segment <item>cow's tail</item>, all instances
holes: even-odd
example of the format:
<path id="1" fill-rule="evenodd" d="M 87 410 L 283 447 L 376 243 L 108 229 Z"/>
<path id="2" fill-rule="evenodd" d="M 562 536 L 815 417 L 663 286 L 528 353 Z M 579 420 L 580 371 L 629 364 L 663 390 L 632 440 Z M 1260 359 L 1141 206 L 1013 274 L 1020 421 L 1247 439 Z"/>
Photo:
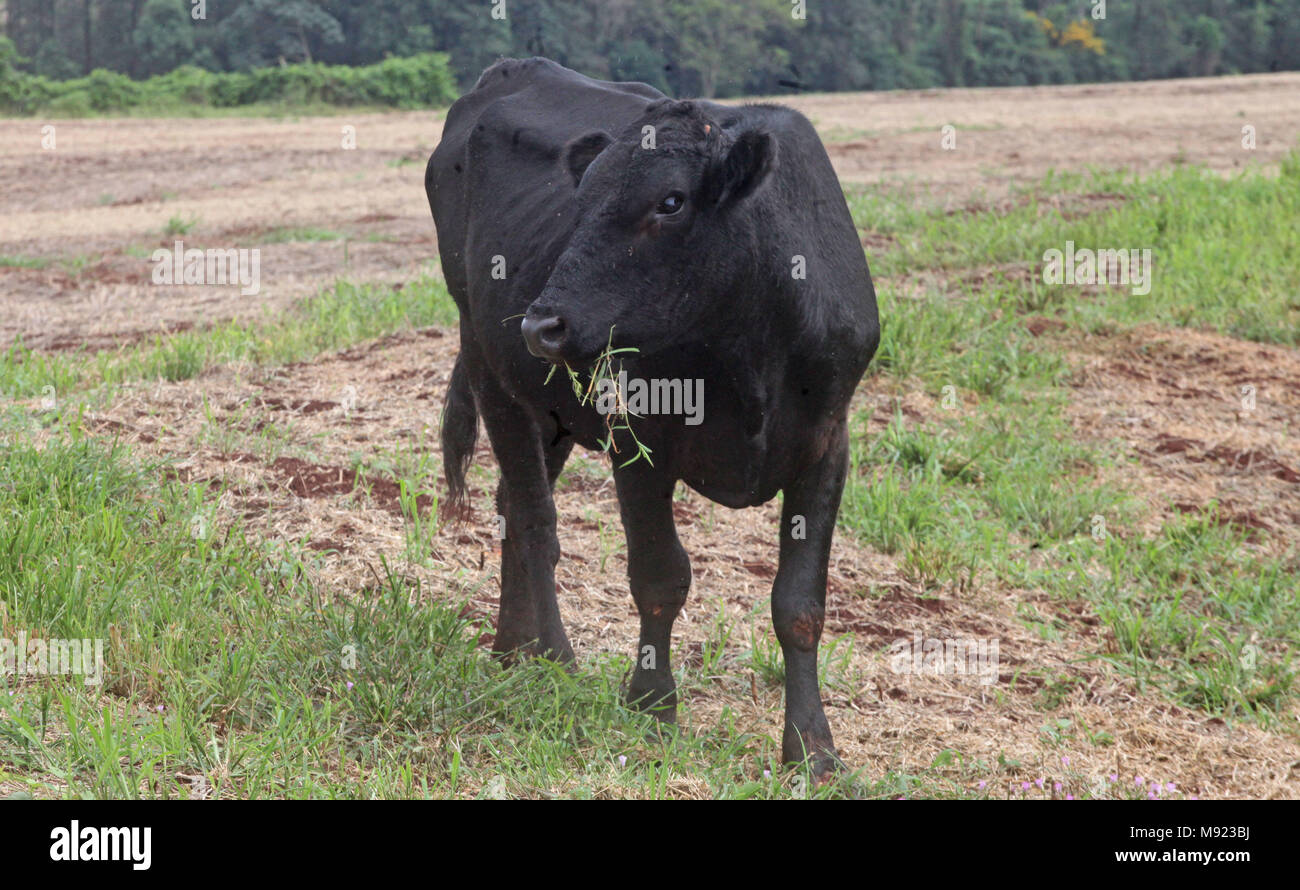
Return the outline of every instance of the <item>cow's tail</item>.
<path id="1" fill-rule="evenodd" d="M 444 469 L 449 495 L 440 508 L 443 520 L 454 523 L 469 517 L 470 507 L 467 498 L 466 477 L 475 449 L 478 432 L 478 416 L 463 357 L 458 356 L 447 389 L 441 423 L 441 439 Z"/>

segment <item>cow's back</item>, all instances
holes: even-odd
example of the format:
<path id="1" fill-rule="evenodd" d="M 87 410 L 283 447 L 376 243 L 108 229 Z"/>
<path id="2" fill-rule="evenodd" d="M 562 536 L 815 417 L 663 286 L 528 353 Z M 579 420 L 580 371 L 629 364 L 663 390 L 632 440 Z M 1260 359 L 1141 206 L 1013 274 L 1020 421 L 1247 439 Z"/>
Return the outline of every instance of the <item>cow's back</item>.
<path id="1" fill-rule="evenodd" d="M 472 257 L 475 228 L 486 227 L 493 235 L 485 240 L 512 245 L 516 262 L 523 253 L 537 254 L 539 237 L 551 242 L 566 228 L 571 228 L 571 198 L 575 187 L 559 160 L 567 142 L 597 129 L 614 135 L 663 94 L 644 84 L 600 81 L 578 74 L 544 58 L 504 59 L 485 70 L 473 89 L 457 100 L 448 111 L 441 141 L 430 158 L 426 171 L 426 189 L 437 230 L 441 259 L 449 290 L 465 316 L 470 311 L 467 263 L 482 258 Z"/>

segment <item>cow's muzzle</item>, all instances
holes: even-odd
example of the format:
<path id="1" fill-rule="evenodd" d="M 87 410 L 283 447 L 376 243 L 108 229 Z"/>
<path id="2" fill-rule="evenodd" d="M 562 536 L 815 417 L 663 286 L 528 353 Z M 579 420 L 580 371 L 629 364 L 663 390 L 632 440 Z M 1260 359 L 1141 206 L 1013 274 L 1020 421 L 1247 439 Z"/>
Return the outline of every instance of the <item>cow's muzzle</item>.
<path id="1" fill-rule="evenodd" d="M 564 319 L 546 310 L 536 312 L 530 307 L 521 325 L 521 331 L 529 350 L 533 355 L 555 363 L 562 361 L 564 350 L 569 338 L 569 329 Z"/>

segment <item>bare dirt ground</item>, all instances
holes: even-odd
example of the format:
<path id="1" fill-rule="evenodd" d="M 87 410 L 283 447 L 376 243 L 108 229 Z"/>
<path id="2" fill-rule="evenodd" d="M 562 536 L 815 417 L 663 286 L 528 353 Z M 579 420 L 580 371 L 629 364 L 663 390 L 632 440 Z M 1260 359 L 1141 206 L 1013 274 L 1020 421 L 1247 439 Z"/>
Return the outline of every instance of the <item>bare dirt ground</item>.
<path id="1" fill-rule="evenodd" d="M 876 182 L 900 179 L 930 186 L 932 193 L 962 202 L 974 191 L 999 196 L 1009 185 L 1040 177 L 1050 169 L 1076 171 L 1091 167 L 1145 171 L 1176 162 L 1200 163 L 1225 173 L 1251 163 L 1276 161 L 1294 146 L 1300 120 L 1300 75 L 1288 74 L 1039 88 L 959 89 L 805 97 L 789 102 L 812 119 L 826 137 L 835 141 L 830 150 L 840 177 L 850 181 Z M 942 147 L 940 130 L 946 124 L 956 128 L 956 146 L 950 151 Z M 1243 127 L 1253 126 L 1257 146 L 1252 152 L 1242 148 Z"/>
<path id="2" fill-rule="evenodd" d="M 0 121 L 0 257 L 29 260 L 0 267 L 0 348 L 17 336 L 34 349 L 99 348 L 166 330 L 274 312 L 338 279 L 406 281 L 437 254 L 422 182 L 423 164 L 441 132 L 436 113 L 396 113 L 295 119 Z M 828 694 L 828 714 L 846 761 L 871 773 L 925 769 L 945 749 L 995 763 L 1000 755 L 1022 761 L 1026 777 L 1072 772 L 1090 777 L 1141 773 L 1203 797 L 1300 797 L 1300 746 L 1292 735 L 1232 724 L 1172 705 L 1085 656 L 1109 646 L 1089 608 L 997 584 L 925 589 L 905 573 L 899 559 L 838 536 L 833 553 L 827 634 L 853 642 L 846 669 L 868 679 L 854 695 Z M 306 540 L 319 552 L 318 579 L 334 596 L 349 597 L 369 583 L 381 554 L 438 598 L 473 597 L 473 609 L 494 613 L 495 579 L 490 469 L 475 469 L 474 521 L 442 532 L 414 558 L 393 482 L 355 475 L 356 457 L 393 459 L 434 449 L 442 397 L 456 349 L 454 330 L 424 329 L 275 370 L 228 366 L 187 382 L 129 384 L 86 423 L 171 462 L 181 479 L 210 482 L 222 523 L 239 517 L 267 539 Z M 1050 168 L 1125 167 L 1144 170 L 1182 159 L 1223 170 L 1278 161 L 1300 133 L 1300 74 L 1154 83 L 782 98 L 815 120 L 844 179 L 870 183 L 909 182 L 957 204 L 1034 179 Z M 1149 501 L 1148 525 L 1217 499 L 1237 522 L 1291 543 L 1300 524 L 1298 351 L 1195 332 L 1142 332 L 1087 339 L 1044 323 L 1041 335 L 1069 355 L 1076 368 L 1070 415 L 1080 436 L 1124 442 L 1134 460 L 1131 480 Z M 564 555 L 558 571 L 563 616 L 581 658 L 603 651 L 633 652 L 638 622 L 626 584 L 613 486 L 592 455 L 567 472 L 557 497 Z M 775 506 L 733 513 L 688 492 L 675 508 L 696 580 L 676 637 L 679 658 L 694 659 L 720 610 L 742 628 L 728 648 L 748 648 L 747 627 L 771 633 L 765 614 L 749 615 L 768 594 L 775 571 Z M 243 298 L 235 288 L 162 288 L 151 285 L 149 252 L 183 237 L 187 247 L 256 246 L 277 229 L 311 227 L 348 238 L 263 244 L 261 294 Z M 888 671 L 886 647 L 919 632 L 929 639 L 961 635 L 1001 639 L 1000 681 L 988 688 L 968 678 L 900 676 Z M 728 706 L 745 730 L 779 733 L 781 692 L 742 672 L 720 677 L 692 701 L 692 721 L 705 728 Z M 933 397 L 877 384 L 858 394 L 882 425 L 898 405 L 912 423 L 935 413 Z M 1060 717 L 1114 738 L 1110 746 L 1047 739 L 1043 725 Z M 1027 613 L 1063 630 L 1055 640 L 1028 629 Z M 162 234 L 172 216 L 198 222 L 183 236 Z M 1258 149 L 1241 149 L 1241 126 L 1256 127 Z M 944 124 L 957 127 L 956 151 L 939 146 Z M 1257 387 L 1257 407 L 1241 409 L 1240 387 Z M 57 147 L 43 151 L 40 127 L 54 124 Z M 356 149 L 341 147 L 348 126 L 355 127 Z M 491 452 L 482 446 L 475 464 L 491 469 Z M 1060 703 L 1045 714 L 1044 696 Z"/>
<path id="3" fill-rule="evenodd" d="M 1087 338 L 1060 345 L 1077 367 L 1069 413 L 1081 434 L 1125 443 L 1137 461 L 1127 468 L 1148 498 L 1152 527 L 1171 509 L 1197 513 L 1216 500 L 1223 521 L 1264 533 L 1259 539 L 1279 545 L 1300 543 L 1300 443 L 1295 426 L 1300 416 L 1300 396 L 1294 384 L 1300 379 L 1300 354 L 1295 350 L 1247 342 L 1206 332 L 1183 330 L 1172 332 L 1149 327 L 1110 337 Z"/>

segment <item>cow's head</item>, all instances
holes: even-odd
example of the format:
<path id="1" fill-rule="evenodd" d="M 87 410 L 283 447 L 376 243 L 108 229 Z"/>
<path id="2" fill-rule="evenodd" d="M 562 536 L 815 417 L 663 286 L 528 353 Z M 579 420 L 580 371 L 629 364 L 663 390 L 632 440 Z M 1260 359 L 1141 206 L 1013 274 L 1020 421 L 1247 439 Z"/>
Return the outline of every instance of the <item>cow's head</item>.
<path id="1" fill-rule="evenodd" d="M 768 178 L 776 162 L 776 142 L 770 134 L 756 129 L 728 134 L 694 102 L 660 100 L 615 139 L 599 131 L 576 138 L 566 146 L 562 161 L 575 183 L 579 223 L 540 295 L 528 309 L 521 330 L 533 355 L 582 368 L 601 352 L 613 334 L 615 344 L 635 347 L 648 355 L 688 336 L 702 334 L 709 324 L 735 311 L 727 302 L 752 270 L 756 224 L 742 205 Z"/>

